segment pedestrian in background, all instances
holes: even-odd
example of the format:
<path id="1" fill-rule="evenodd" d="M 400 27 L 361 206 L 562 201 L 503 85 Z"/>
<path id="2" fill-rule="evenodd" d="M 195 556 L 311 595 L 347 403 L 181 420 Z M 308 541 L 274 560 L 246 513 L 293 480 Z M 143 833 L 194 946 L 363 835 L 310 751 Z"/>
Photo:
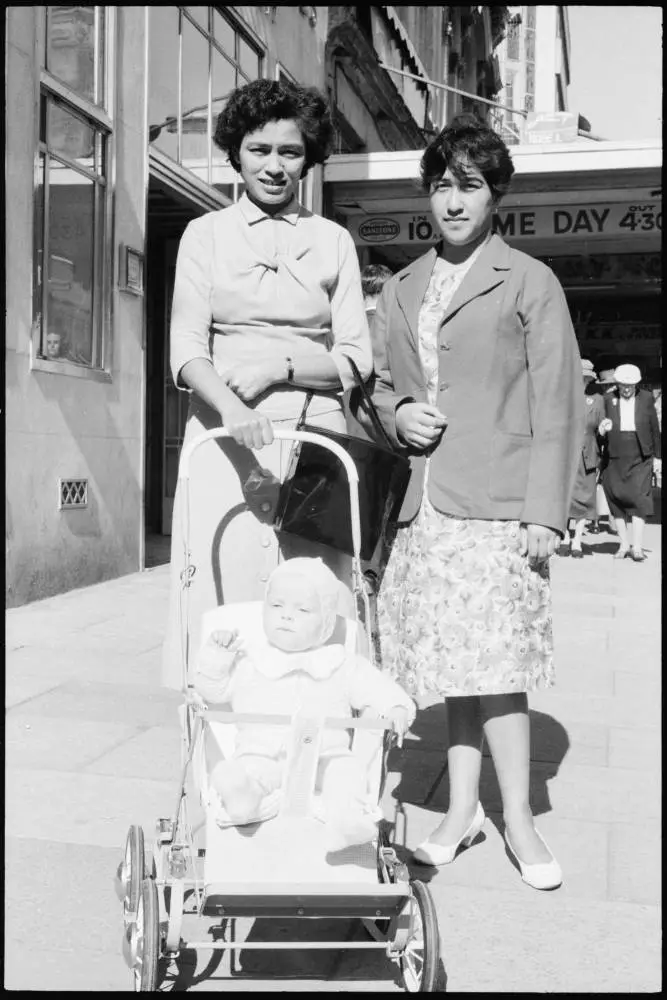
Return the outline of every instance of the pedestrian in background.
<path id="1" fill-rule="evenodd" d="M 598 428 L 605 415 L 605 407 L 603 397 L 598 394 L 590 394 L 586 390 L 597 377 L 592 362 L 587 359 L 582 359 L 583 390 L 585 406 L 583 419 L 582 440 L 578 467 L 570 506 L 568 526 L 558 551 L 560 555 L 570 554 L 574 558 L 583 558 L 582 539 L 587 519 L 596 519 L 596 495 L 597 479 L 601 461 L 601 448 Z M 572 527 L 571 545 L 569 532 Z"/>
<path id="2" fill-rule="evenodd" d="M 171 318 L 171 371 L 177 388 L 191 391 L 184 445 L 209 428 L 224 426 L 232 438 L 205 443 L 193 457 L 190 505 L 190 544 L 196 573 L 186 567 L 180 514 L 183 501 L 180 479 L 174 506 L 171 563 L 172 587 L 163 677 L 167 686 L 180 688 L 183 683 L 179 602 L 190 573 L 191 649 L 196 649 L 202 613 L 219 604 L 262 598 L 268 577 L 288 545 L 283 535 L 277 540 L 272 519 L 291 449 L 274 440 L 273 427 L 294 428 L 302 413 L 309 389 L 313 391 L 307 415 L 311 424 L 336 431 L 346 431 L 341 393 L 355 384 L 348 359 L 355 361 L 364 378 L 371 374 L 372 352 L 363 303 L 358 257 L 351 235 L 342 227 L 303 208 L 297 201 L 298 184 L 313 165 L 324 162 L 331 148 L 333 129 L 326 101 L 316 89 L 261 78 L 233 91 L 217 121 L 214 140 L 244 181 L 245 190 L 239 202 L 191 221 L 179 245 Z M 351 562 L 348 556 L 310 542 L 309 549 L 289 553 L 322 557 L 349 589 Z"/>
<path id="3" fill-rule="evenodd" d="M 376 311 L 378 298 L 387 280 L 392 277 L 393 273 L 390 268 L 384 265 L 369 264 L 362 268 L 361 273 L 362 288 L 364 299 L 364 305 L 369 325 L 372 331 L 372 322 Z"/>
<path id="4" fill-rule="evenodd" d="M 644 522 L 653 513 L 652 474 L 661 467 L 661 434 L 652 392 L 638 387 L 641 380 L 641 371 L 635 364 L 622 364 L 614 371 L 616 389 L 605 398 L 606 416 L 599 429 L 606 438 L 607 461 L 604 469 L 602 481 L 608 503 L 615 520 L 620 542 L 615 559 L 630 557 L 638 563 L 646 559 L 642 544 Z M 630 519 L 632 528 L 632 540 L 628 538 L 627 523 Z"/>
<path id="5" fill-rule="evenodd" d="M 596 494 L 596 507 L 595 516 L 588 529 L 591 534 L 599 533 L 603 521 L 605 530 L 612 534 L 616 534 L 616 529 L 601 481 L 604 464 L 606 460 L 606 449 L 602 449 L 600 466 L 597 477 Z M 596 383 L 590 384 L 589 393 L 601 396 L 603 400 L 607 395 L 615 390 L 614 368 L 600 369 Z"/>
<path id="6" fill-rule="evenodd" d="M 431 141 L 421 160 L 422 182 L 442 241 L 387 282 L 378 303 L 373 334 L 376 377 L 374 398 L 387 433 L 411 457 L 412 474 L 379 597 L 379 626 L 383 666 L 417 698 L 444 699 L 448 718 L 450 806 L 441 824 L 415 852 L 415 859 L 426 864 L 447 864 L 476 838 L 486 818 L 479 797 L 483 739 L 489 743 L 502 796 L 506 842 L 526 883 L 539 889 L 555 888 L 562 880 L 560 867 L 534 826 L 530 805 L 530 738 L 527 692 L 554 684 L 548 560 L 565 528 L 580 445 L 583 404 L 580 357 L 565 295 L 553 272 L 541 262 L 510 247 L 492 229 L 492 218 L 515 170 L 508 148 L 496 132 L 473 115 L 461 115 Z"/>

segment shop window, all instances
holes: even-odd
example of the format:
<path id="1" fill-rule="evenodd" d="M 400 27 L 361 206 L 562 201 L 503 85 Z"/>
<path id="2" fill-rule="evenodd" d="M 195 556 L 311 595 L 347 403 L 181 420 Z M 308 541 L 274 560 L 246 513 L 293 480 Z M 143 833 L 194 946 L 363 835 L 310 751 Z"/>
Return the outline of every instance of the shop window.
<path id="1" fill-rule="evenodd" d="M 208 183 L 213 184 L 231 197 L 237 197 L 238 193 L 226 159 L 212 142 L 217 118 L 233 89 L 262 76 L 263 51 L 250 32 L 229 14 L 216 7 L 150 6 L 149 10 L 150 24 L 149 95 L 149 139 L 153 147 L 163 152 Z"/>
<path id="2" fill-rule="evenodd" d="M 89 6 L 46 6 L 45 27 L 45 69 L 54 77 L 86 101 L 102 107 L 105 102 L 105 67 L 106 20 L 103 7 Z"/>
<path id="3" fill-rule="evenodd" d="M 112 136 L 111 122 L 105 108 L 108 83 L 104 56 L 100 66 L 97 55 L 104 54 L 109 22 L 106 8 L 46 8 L 44 17 L 45 31 L 40 84 L 39 129 L 34 208 L 33 367 L 77 375 L 105 374 L 108 346 L 105 342 L 105 325 L 112 260 L 108 168 Z"/>

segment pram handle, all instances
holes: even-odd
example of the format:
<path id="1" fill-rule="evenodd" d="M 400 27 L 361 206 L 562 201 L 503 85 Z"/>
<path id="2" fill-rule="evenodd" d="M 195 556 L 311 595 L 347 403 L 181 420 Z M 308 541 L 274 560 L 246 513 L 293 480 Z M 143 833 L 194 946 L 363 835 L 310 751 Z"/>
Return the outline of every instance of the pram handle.
<path id="1" fill-rule="evenodd" d="M 292 726 L 294 717 L 287 715 L 252 713 L 237 713 L 222 711 L 211 711 L 199 705 L 195 705 L 195 715 L 205 720 L 231 724 L 251 724 Z M 322 720 L 325 728 L 340 729 L 356 729 L 393 731 L 393 725 L 389 720 L 378 717 L 363 716 L 354 718 L 326 717 Z"/>
<path id="2" fill-rule="evenodd" d="M 280 428 L 273 428 L 274 438 L 278 440 L 303 441 L 312 443 L 327 449 L 337 456 L 345 468 L 349 482 L 358 484 L 359 479 L 355 464 L 348 454 L 340 445 L 324 436 L 308 431 Z M 226 428 L 211 428 L 199 435 L 182 448 L 180 459 L 179 479 L 189 479 L 189 467 L 192 454 L 199 446 L 208 440 L 219 438 L 230 438 L 231 434 Z"/>
<path id="3" fill-rule="evenodd" d="M 356 560 L 360 560 L 361 540 L 361 528 L 359 502 L 359 476 L 353 459 L 340 445 L 326 437 L 309 431 L 281 428 L 273 428 L 274 438 L 278 440 L 309 442 L 328 450 L 338 458 L 344 467 L 349 485 L 352 545 Z M 190 462 L 193 452 L 206 441 L 232 437 L 228 429 L 221 427 L 216 427 L 202 433 L 182 448 L 179 467 L 179 481 L 183 479 L 185 487 L 184 492 L 186 500 L 183 506 L 184 527 L 187 533 L 188 517 L 187 486 L 189 482 Z"/>

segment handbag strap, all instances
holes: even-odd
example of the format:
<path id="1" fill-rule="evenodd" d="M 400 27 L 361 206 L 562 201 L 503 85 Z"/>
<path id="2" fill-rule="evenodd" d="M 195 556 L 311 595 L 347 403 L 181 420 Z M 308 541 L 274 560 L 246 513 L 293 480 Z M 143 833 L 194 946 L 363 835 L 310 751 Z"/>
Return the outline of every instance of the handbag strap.
<path id="1" fill-rule="evenodd" d="M 396 451 L 395 447 L 388 434 L 381 422 L 376 408 L 373 402 L 356 364 L 349 356 L 347 359 L 358 387 L 364 399 L 366 406 L 367 412 L 378 434 L 383 440 L 390 451 Z"/>
<path id="2" fill-rule="evenodd" d="M 379 415 L 357 366 L 353 360 L 348 357 L 349 363 L 358 388 L 363 396 L 369 416 L 377 433 L 383 440 L 390 451 L 396 451 L 395 447 L 380 420 Z M 303 427 L 305 423 L 307 411 L 314 394 L 313 390 L 309 388 L 306 395 L 301 413 L 295 427 L 296 431 Z"/>
<path id="3" fill-rule="evenodd" d="M 303 428 L 306 418 L 306 414 L 314 393 L 312 389 L 309 389 L 306 394 L 302 410 L 295 427 L 295 431 Z"/>

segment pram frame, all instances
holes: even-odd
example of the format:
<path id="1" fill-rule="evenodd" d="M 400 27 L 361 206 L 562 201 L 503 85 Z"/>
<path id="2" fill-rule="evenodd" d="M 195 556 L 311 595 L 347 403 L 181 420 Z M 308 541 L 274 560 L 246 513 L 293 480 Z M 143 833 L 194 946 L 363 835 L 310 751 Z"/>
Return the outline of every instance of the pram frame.
<path id="1" fill-rule="evenodd" d="M 190 549 L 190 463 L 194 451 L 207 441 L 231 437 L 225 428 L 214 428 L 199 435 L 182 449 L 179 472 L 185 568 L 181 576 L 181 621 L 183 689 L 186 694 L 183 722 L 183 755 L 180 791 L 172 818 L 157 820 L 150 871 L 143 857 L 143 829 L 130 827 L 124 861 L 118 868 L 119 895 L 124 899 L 124 955 L 134 974 L 135 991 L 157 990 L 159 958 L 175 958 L 183 947 L 220 951 L 263 950 L 382 950 L 401 967 L 408 992 L 435 991 L 439 956 L 439 936 L 435 911 L 428 889 L 422 883 L 411 880 L 406 866 L 400 862 L 385 833 L 379 832 L 377 852 L 378 881 L 372 890 L 368 884 L 298 884 L 298 891 L 289 893 L 289 887 L 276 883 L 257 893 L 254 883 L 235 883 L 234 903 L 225 884 L 206 885 L 200 868 L 205 851 L 195 851 L 194 832 L 188 820 L 186 784 L 195 749 L 207 721 L 292 726 L 290 716 L 209 711 L 190 684 L 189 590 L 195 570 Z M 335 917 L 360 919 L 369 934 L 369 941 L 301 941 L 261 942 L 182 939 L 183 917 L 188 914 L 234 920 L 238 917 L 298 917 L 308 920 Z M 334 441 L 311 432 L 275 428 L 275 440 L 311 442 L 329 450 L 339 458 L 345 470 L 349 486 L 352 539 L 352 579 L 357 627 L 362 610 L 371 660 L 375 660 L 375 648 L 371 638 L 370 602 L 361 567 L 361 537 L 357 470 L 351 457 Z M 384 735 L 383 764 L 391 729 L 385 720 L 363 716 L 356 718 L 328 718 L 322 722 L 328 728 L 381 731 Z M 416 939 L 418 952 L 420 928 L 423 956 L 421 969 L 412 966 L 411 942 Z M 387 925 L 382 929 L 376 924 L 379 919 Z"/>

